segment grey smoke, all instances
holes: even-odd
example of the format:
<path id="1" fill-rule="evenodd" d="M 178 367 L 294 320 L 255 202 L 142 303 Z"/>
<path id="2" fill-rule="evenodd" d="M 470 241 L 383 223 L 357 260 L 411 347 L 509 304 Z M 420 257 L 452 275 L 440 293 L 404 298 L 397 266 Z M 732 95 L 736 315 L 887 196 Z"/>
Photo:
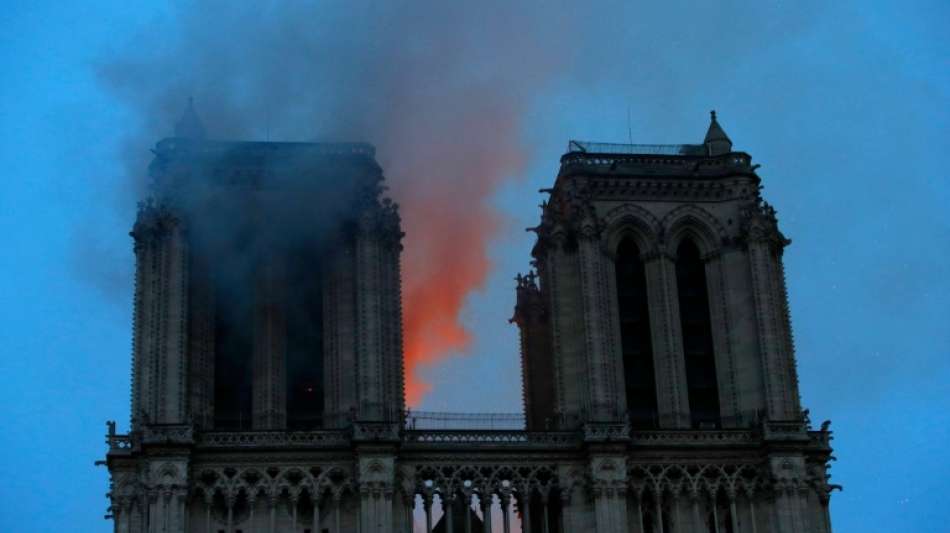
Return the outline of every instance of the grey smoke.
<path id="1" fill-rule="evenodd" d="M 166 21 L 160 21 L 99 69 L 104 84 L 136 117 L 139 126 L 128 132 L 121 144 L 131 182 L 139 183 L 148 157 L 146 147 L 169 133 L 187 98 L 193 96 L 210 138 L 288 141 L 368 141 L 375 144 L 394 196 L 402 203 L 407 249 L 404 260 L 407 327 L 407 341 L 443 333 L 422 331 L 431 321 L 421 314 L 434 312 L 453 322 L 467 293 L 481 285 L 489 268 L 486 246 L 501 222 L 487 201 L 500 181 L 519 175 L 532 152 L 523 139 L 523 123 L 535 97 L 551 84 L 563 62 L 577 46 L 569 40 L 573 18 L 563 9 L 542 13 L 526 5 L 431 2 L 362 4 L 347 3 L 246 6 L 212 2 L 196 7 L 177 6 Z M 440 357 L 445 350 L 465 347 L 457 323 L 446 339 L 428 348 L 411 349 L 408 356 L 429 360 Z"/>
<path id="2" fill-rule="evenodd" d="M 465 296 L 482 285 L 491 266 L 485 249 L 504 223 L 490 204 L 491 195 L 504 180 L 523 177 L 528 163 L 534 159 L 537 143 L 526 137 L 527 124 L 544 126 L 576 104 L 613 121 L 626 110 L 596 109 L 597 93 L 607 88 L 629 95 L 636 131 L 652 132 L 644 141 L 693 142 L 692 138 L 670 138 L 667 123 L 691 124 L 682 105 L 704 80 L 722 80 L 722 61 L 739 63 L 777 31 L 792 35 L 808 25 L 807 9 L 763 24 L 749 24 L 760 8 L 733 9 L 719 5 L 646 8 L 615 1 L 591 6 L 580 2 L 417 2 L 254 3 L 204 2 L 193 7 L 181 4 L 98 66 L 102 83 L 131 114 L 135 125 L 121 137 L 119 150 L 135 193 L 119 200 L 126 206 L 145 193 L 142 178 L 154 140 L 169 134 L 188 97 L 193 97 L 211 138 L 287 141 L 367 141 L 375 144 L 394 197 L 402 204 L 406 250 L 403 264 L 409 368 L 467 347 L 468 336 L 457 320 Z M 559 101 L 553 97 L 567 88 L 591 93 L 587 102 Z M 449 319 L 449 329 L 426 330 L 432 323 L 427 311 Z M 422 338 L 433 340 L 425 347 L 411 345 Z M 657 26 L 656 20 L 679 22 Z M 691 17 L 679 17 L 688 8 Z"/>

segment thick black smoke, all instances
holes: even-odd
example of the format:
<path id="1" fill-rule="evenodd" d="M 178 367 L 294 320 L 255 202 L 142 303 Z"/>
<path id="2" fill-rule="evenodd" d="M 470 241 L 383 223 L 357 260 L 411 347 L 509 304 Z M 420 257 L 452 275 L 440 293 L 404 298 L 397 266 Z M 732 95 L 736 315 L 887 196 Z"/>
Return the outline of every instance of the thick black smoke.
<path id="1" fill-rule="evenodd" d="M 519 173 L 531 152 L 522 141 L 522 122 L 533 98 L 551 82 L 561 62 L 571 55 L 571 16 L 563 11 L 541 12 L 526 5 L 431 2 L 269 4 L 246 6 L 214 1 L 197 7 L 179 7 L 101 69 L 102 81 L 134 114 L 141 124 L 122 139 L 130 177 L 140 176 L 147 163 L 147 147 L 169 131 L 188 97 L 193 97 L 211 138 L 289 141 L 370 141 L 376 145 L 395 197 L 402 203 L 406 244 L 404 282 L 409 400 L 414 403 L 427 388 L 413 373 L 416 363 L 433 361 L 468 344 L 469 336 L 457 318 L 465 296 L 483 282 L 489 268 L 485 247 L 500 223 L 487 201 L 496 184 Z M 279 232 L 286 238 L 297 238 L 290 225 Z"/>
<path id="2" fill-rule="evenodd" d="M 192 96 L 212 138 L 267 140 L 369 141 L 375 144 L 394 196 L 402 205 L 406 250 L 403 262 L 409 403 L 415 403 L 428 387 L 414 374 L 417 367 L 469 346 L 470 336 L 458 319 L 465 296 L 482 285 L 491 266 L 485 249 L 502 224 L 487 200 L 501 181 L 522 175 L 534 153 L 524 137 L 526 121 L 564 112 L 550 96 L 566 86 L 591 92 L 590 105 L 605 86 L 629 94 L 635 122 L 660 133 L 682 117 L 682 100 L 702 89 L 702 80 L 722 78 L 724 64 L 738 64 L 772 34 L 798 31 L 807 19 L 800 16 L 751 25 L 755 7 L 718 4 L 647 8 L 623 2 L 444 2 L 431 0 L 411 2 L 203 3 L 196 6 L 179 5 L 100 67 L 101 80 L 138 122 L 122 139 L 121 150 L 133 183 L 147 163 L 147 148 L 159 137 L 169 133 L 187 98 Z M 626 113 L 620 108 L 609 113 L 613 119 Z"/>

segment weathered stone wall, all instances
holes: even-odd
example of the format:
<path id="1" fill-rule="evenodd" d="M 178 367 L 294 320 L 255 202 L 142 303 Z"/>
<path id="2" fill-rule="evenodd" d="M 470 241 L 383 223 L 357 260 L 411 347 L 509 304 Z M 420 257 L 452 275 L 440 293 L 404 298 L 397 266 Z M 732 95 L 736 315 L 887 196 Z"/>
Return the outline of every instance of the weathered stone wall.
<path id="1" fill-rule="evenodd" d="M 676 156 L 567 154 L 538 229 L 534 255 L 539 273 L 520 278 L 515 322 L 521 327 L 527 431 L 483 430 L 428 431 L 405 428 L 400 271 L 401 233 L 397 207 L 381 197 L 381 173 L 364 145 L 268 145 L 264 143 L 160 144 L 152 174 L 175 195 L 142 205 L 133 233 L 136 259 L 131 432 L 122 436 L 109 429 L 110 510 L 117 533 L 353 532 L 376 533 L 430 531 L 445 510 L 469 507 L 485 520 L 481 530 L 508 533 L 519 524 L 525 533 L 828 533 L 830 431 L 812 431 L 800 405 L 781 254 L 786 244 L 772 210 L 759 196 L 759 181 L 747 154 L 729 152 L 731 145 L 719 127 L 709 144 Z M 195 177 L 213 176 L 217 187 L 257 188 L 282 181 L 256 163 L 282 150 L 361 158 L 352 217 L 334 228 L 322 275 L 325 419 L 322 428 L 304 431 L 287 430 L 282 299 L 287 292 L 280 260 L 270 261 L 247 289 L 255 294 L 252 431 L 223 431 L 214 429 L 215 327 L 212 265 L 193 246 L 180 202 Z M 644 260 L 657 393 L 658 428 L 632 431 L 628 426 L 614 259 L 618 243 L 627 236 L 635 239 Z M 692 429 L 676 279 L 676 252 L 682 239 L 694 240 L 704 260 L 722 427 Z M 444 517 L 447 531 L 473 533 L 472 516 L 462 512 Z M 198 166 L 189 162 L 210 153 Z"/>
<path id="2" fill-rule="evenodd" d="M 704 260 L 723 427 L 745 427 L 761 419 L 794 420 L 801 417 L 781 253 L 788 242 L 778 230 L 773 210 L 762 201 L 758 179 L 746 153 L 728 153 L 713 157 L 677 157 L 566 155 L 549 201 L 545 205 L 534 251 L 541 291 L 548 294 L 558 413 L 575 413 L 582 419 L 622 418 L 624 413 L 623 362 L 619 348 L 614 261 L 616 246 L 625 235 L 634 238 L 642 252 L 646 271 L 660 428 L 689 427 L 690 420 L 675 271 L 676 251 L 683 239 L 691 239 L 700 249 Z"/>

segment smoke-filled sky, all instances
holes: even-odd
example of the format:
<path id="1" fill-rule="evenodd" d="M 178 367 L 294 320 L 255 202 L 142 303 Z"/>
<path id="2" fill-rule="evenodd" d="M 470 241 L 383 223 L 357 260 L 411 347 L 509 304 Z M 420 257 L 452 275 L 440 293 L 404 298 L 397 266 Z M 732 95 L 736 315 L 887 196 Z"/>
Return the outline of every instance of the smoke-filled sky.
<path id="1" fill-rule="evenodd" d="M 712 107 L 737 148 L 759 161 L 767 199 L 777 207 L 783 230 L 794 241 L 785 254 L 803 400 L 816 421 L 832 418 L 837 458 L 832 480 L 846 487 L 831 500 L 836 532 L 937 531 L 944 525 L 943 502 L 950 494 L 950 334 L 950 191 L 943 156 L 950 151 L 950 44 L 946 35 L 950 12 L 946 2 L 635 2 L 409 3 L 323 2 L 300 8 L 266 3 L 203 2 L 201 7 L 92 0 L 72 6 L 38 1 L 6 6 L 0 25 L 0 155 L 6 178 L 0 193 L 0 224 L 8 246 L 0 259 L 0 293 L 3 303 L 0 405 L 5 408 L 6 431 L 0 442 L 0 531 L 105 531 L 107 475 L 91 463 L 104 455 L 105 419 L 128 420 L 132 268 L 130 229 L 152 143 L 168 135 L 188 96 L 192 96 L 212 138 L 369 141 L 376 144 L 393 196 L 401 203 L 406 237 L 403 257 L 409 400 L 421 409 L 466 411 L 517 411 L 521 397 L 516 331 L 510 324 L 514 273 L 527 269 L 540 188 L 550 186 L 568 139 L 654 143 L 700 142 Z"/>

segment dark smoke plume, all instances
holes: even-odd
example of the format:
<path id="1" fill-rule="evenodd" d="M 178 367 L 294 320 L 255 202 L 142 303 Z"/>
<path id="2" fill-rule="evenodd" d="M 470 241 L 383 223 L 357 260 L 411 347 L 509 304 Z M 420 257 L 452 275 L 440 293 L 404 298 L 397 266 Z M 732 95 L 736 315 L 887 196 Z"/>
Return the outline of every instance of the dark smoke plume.
<path id="1" fill-rule="evenodd" d="M 468 347 L 471 336 L 458 319 L 465 296 L 482 285 L 490 268 L 485 249 L 501 222 L 487 201 L 499 182 L 519 175 L 532 154 L 522 139 L 523 123 L 534 97 L 552 81 L 555 70 L 572 54 L 570 13 L 545 6 L 550 15 L 538 16 L 538 11 L 509 3 L 423 2 L 260 4 L 238 7 L 228 2 L 204 2 L 198 7 L 180 6 L 100 68 L 104 84 L 131 110 L 139 125 L 121 141 L 130 176 L 145 176 L 149 146 L 168 133 L 188 97 L 194 97 L 210 138 L 234 140 L 316 141 L 367 141 L 375 144 L 394 197 L 402 204 L 406 248 L 403 266 L 408 403 L 417 404 L 430 385 L 419 380 L 417 369 Z"/>

